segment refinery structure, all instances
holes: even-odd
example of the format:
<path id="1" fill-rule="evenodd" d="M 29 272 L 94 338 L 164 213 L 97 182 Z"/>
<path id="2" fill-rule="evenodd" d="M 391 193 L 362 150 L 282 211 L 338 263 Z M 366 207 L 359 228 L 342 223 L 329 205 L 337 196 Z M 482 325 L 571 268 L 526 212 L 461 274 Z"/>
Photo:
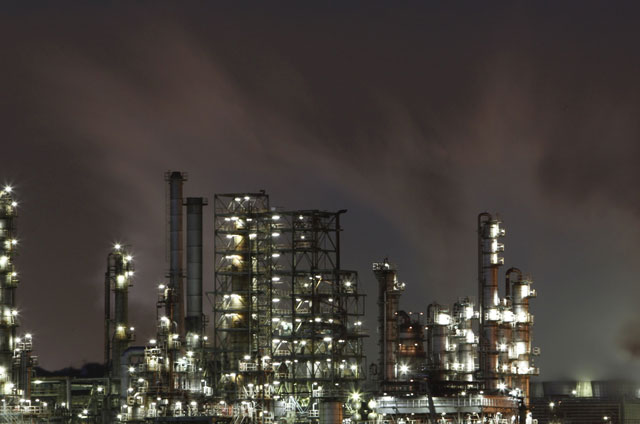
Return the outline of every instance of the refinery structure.
<path id="1" fill-rule="evenodd" d="M 104 288 L 104 362 L 80 374 L 47 372 L 36 367 L 29 334 L 18 336 L 15 299 L 18 275 L 13 263 L 17 242 L 15 221 L 17 204 L 9 187 L 0 192 L 0 302 L 3 310 L 0 326 L 0 422 L 127 423 L 160 422 L 293 423 L 531 423 L 529 378 L 539 373 L 532 358 L 540 352 L 531 345 L 533 320 L 528 301 L 536 295 L 531 278 L 515 267 L 502 272 L 504 228 L 498 215 L 483 213 L 478 216 L 478 269 L 477 292 L 450 305 L 432 303 L 422 312 L 405 312 L 400 306 L 405 284 L 400 282 L 396 266 L 386 259 L 373 264 L 373 273 L 360 277 L 341 262 L 341 216 L 347 211 L 285 210 L 272 207 L 266 192 L 215 194 L 211 203 L 202 197 L 184 197 L 186 174 L 174 171 L 166 173 L 169 265 L 166 280 L 152 289 L 157 301 L 155 334 L 138 336 L 128 314 L 128 294 L 135 281 L 136 289 L 149 285 L 135 279 L 132 246 L 117 243 L 106 256 Z M 364 320 L 364 285 L 377 297 L 377 315 Z M 364 356 L 364 338 L 368 336 L 378 341 L 377 355 Z M 214 257 L 203 258 L 203 237 L 214 237 Z M 214 229 L 203 229 L 203 214 L 213 215 Z M 204 261 L 213 261 L 214 276 L 203 275 Z"/>

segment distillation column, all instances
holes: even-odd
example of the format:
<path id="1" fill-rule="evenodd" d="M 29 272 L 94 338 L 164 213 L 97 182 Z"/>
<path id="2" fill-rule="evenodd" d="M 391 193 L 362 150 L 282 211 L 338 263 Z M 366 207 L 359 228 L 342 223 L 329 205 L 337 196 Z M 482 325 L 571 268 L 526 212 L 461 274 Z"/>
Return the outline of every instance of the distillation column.
<path id="1" fill-rule="evenodd" d="M 203 207 L 206 203 L 204 199 L 200 197 L 190 197 L 186 199 L 187 213 L 187 294 L 186 329 L 187 334 L 192 334 L 201 335 L 203 327 L 202 299 L 203 289 L 203 243 L 202 224 L 203 220 L 202 215 Z"/>
<path id="2" fill-rule="evenodd" d="M 133 338 L 133 328 L 129 327 L 128 310 L 128 293 L 133 273 L 132 255 L 121 245 L 117 243 L 107 257 L 107 270 L 105 276 L 105 293 L 110 299 L 111 294 L 108 290 L 113 291 L 114 306 L 111 312 L 110 301 L 105 301 L 105 318 L 106 322 L 105 327 L 108 332 L 105 339 L 110 347 L 110 351 L 106 360 L 106 365 L 110 367 L 112 377 L 118 380 L 121 376 L 121 356 L 129 346 L 130 342 Z"/>
<path id="3" fill-rule="evenodd" d="M 378 364 L 380 376 L 380 381 L 385 382 L 394 380 L 396 376 L 394 371 L 396 367 L 397 359 L 396 351 L 397 329 L 396 322 L 400 296 L 404 288 L 404 284 L 397 281 L 397 269 L 386 261 L 373 264 L 373 271 L 379 284 L 378 299 L 378 326 L 379 348 L 379 359 Z"/>
<path id="4" fill-rule="evenodd" d="M 480 334 L 479 364 L 480 378 L 484 383 L 487 390 L 497 390 L 500 384 L 498 370 L 499 327 L 500 317 L 499 307 L 500 301 L 498 287 L 498 275 L 500 266 L 504 264 L 504 258 L 499 253 L 504 251 L 504 244 L 497 242 L 505 233 L 498 218 L 486 212 L 478 215 L 478 260 L 479 282 Z"/>
<path id="5" fill-rule="evenodd" d="M 511 357 L 514 359 L 512 367 L 512 371 L 513 375 L 512 380 L 513 387 L 521 391 L 525 406 L 529 404 L 529 383 L 531 375 L 535 375 L 539 372 L 533 365 L 533 360 L 532 356 L 537 350 L 532 347 L 531 340 L 531 328 L 533 324 L 533 316 L 529 311 L 529 299 L 536 296 L 536 291 L 530 287 L 532 282 L 530 279 L 523 277 L 522 273 L 518 273 L 515 280 L 511 280 L 510 273 L 507 273 L 507 284 L 511 283 L 511 293 L 515 326 L 513 330 L 512 345 L 510 349 Z"/>
<path id="6" fill-rule="evenodd" d="M 14 220 L 17 214 L 17 204 L 11 195 L 12 191 L 10 187 L 5 187 L 0 193 L 0 306 L 2 314 L 0 318 L 0 390 L 2 395 L 8 395 L 13 394 L 12 371 L 12 362 L 17 323 L 17 312 L 15 304 L 15 293 L 18 282 L 17 274 L 13 262 L 17 244 Z"/>

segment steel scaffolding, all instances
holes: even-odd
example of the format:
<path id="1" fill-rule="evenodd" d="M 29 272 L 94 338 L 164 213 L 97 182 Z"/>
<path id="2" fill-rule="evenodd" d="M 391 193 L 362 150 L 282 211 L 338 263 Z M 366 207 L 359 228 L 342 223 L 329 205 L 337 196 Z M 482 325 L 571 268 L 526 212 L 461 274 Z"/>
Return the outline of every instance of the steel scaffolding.
<path id="1" fill-rule="evenodd" d="M 0 191 L 0 306 L 1 310 L 0 325 L 0 390 L 3 396 L 18 394 L 13 380 L 13 360 L 16 336 L 17 318 L 17 311 L 15 301 L 15 294 L 18 283 L 18 275 L 14 265 L 14 257 L 16 253 L 17 244 L 15 222 L 15 218 L 17 214 L 17 204 L 13 198 L 11 188 L 6 187 Z"/>
<path id="2" fill-rule="evenodd" d="M 226 401 L 244 405 L 242 413 L 258 421 L 267 421 L 275 414 L 311 418 L 318 417 L 320 402 L 343 398 L 348 391 L 355 390 L 363 375 L 362 332 L 363 296 L 358 291 L 357 272 L 342 269 L 340 265 L 340 216 L 346 211 L 332 212 L 315 210 L 277 211 L 269 208 L 269 198 L 264 192 L 216 195 L 214 201 L 215 251 L 214 330 L 219 394 Z"/>

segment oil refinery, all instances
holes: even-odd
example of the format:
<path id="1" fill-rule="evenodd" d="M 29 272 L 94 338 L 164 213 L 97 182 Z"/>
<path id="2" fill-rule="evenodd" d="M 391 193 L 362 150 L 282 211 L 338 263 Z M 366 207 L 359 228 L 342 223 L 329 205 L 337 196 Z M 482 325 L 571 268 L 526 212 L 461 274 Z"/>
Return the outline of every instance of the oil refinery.
<path id="1" fill-rule="evenodd" d="M 358 424 L 363 423 L 536 423 L 536 416 L 531 410 L 530 377 L 539 374 L 533 360 L 540 350 L 532 345 L 533 316 L 528 302 L 537 296 L 528 275 L 513 266 L 502 273 L 505 229 L 499 215 L 482 213 L 478 216 L 478 291 L 447 305 L 432 303 L 422 312 L 407 312 L 400 307 L 405 286 L 398 278 L 398 267 L 385 258 L 372 264 L 372 273 L 362 277 L 341 262 L 341 218 L 347 210 L 329 211 L 312 209 L 286 210 L 272 207 L 267 192 L 215 194 L 211 203 L 203 197 L 184 197 L 186 174 L 174 171 L 166 173 L 169 269 L 164 281 L 147 294 L 157 297 L 154 334 L 134 337 L 136 324 L 129 317 L 129 290 L 145 285 L 136 279 L 131 245 L 117 244 L 106 254 L 104 289 L 104 361 L 80 372 L 46 372 L 36 367 L 31 334 L 19 335 L 15 299 L 19 276 L 13 261 L 18 247 L 16 222 L 17 204 L 9 187 L 0 192 L 0 301 L 3 309 L 0 330 L 1 422 L 104 423 L 181 422 Z M 365 320 L 363 279 L 377 287 L 377 316 Z M 365 358 L 364 337 L 377 339 L 377 357 Z M 214 258 L 203 258 L 203 237 L 214 237 Z M 213 259 L 212 286 L 204 285 L 203 262 Z M 203 230 L 203 214 L 213 214 L 214 229 Z"/>

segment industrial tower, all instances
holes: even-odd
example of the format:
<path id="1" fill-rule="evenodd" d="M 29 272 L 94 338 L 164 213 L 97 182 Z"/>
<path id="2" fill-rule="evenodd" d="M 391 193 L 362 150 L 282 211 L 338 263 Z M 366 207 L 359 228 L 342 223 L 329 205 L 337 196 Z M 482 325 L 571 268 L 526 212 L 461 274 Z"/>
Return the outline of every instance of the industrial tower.
<path id="1" fill-rule="evenodd" d="M 363 376 L 362 332 L 363 295 L 358 292 L 357 272 L 342 270 L 340 262 L 340 217 L 345 211 L 331 212 L 315 210 L 277 211 L 269 206 L 269 197 L 264 192 L 215 195 L 214 205 L 216 266 L 215 271 L 214 312 L 215 351 L 219 393 L 225 401 L 247 406 L 241 412 L 258 423 L 277 416 L 297 420 L 338 419 L 348 393 L 357 389 Z"/>

